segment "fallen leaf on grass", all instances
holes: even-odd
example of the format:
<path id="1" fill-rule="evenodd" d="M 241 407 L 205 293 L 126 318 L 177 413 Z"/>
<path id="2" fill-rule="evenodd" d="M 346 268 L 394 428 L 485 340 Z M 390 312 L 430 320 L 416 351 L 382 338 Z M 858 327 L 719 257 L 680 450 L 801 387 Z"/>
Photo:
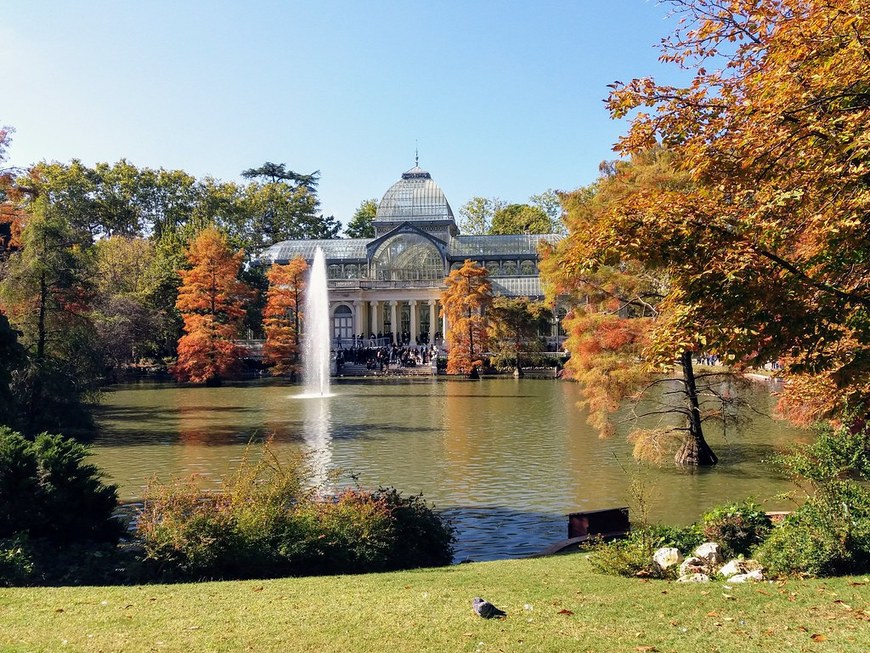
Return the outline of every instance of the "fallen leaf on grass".
<path id="1" fill-rule="evenodd" d="M 636 645 L 635 650 L 641 653 L 655 653 L 659 650 L 655 646 L 645 645 L 637 646 Z"/>
<path id="2" fill-rule="evenodd" d="M 706 616 L 709 617 L 715 617 L 719 616 L 717 612 L 715 611 L 709 611 Z"/>
<path id="3" fill-rule="evenodd" d="M 821 642 L 827 640 L 827 638 L 825 635 L 816 633 L 810 636 L 813 641 L 816 642 Z"/>
<path id="4" fill-rule="evenodd" d="M 58 608 L 54 610 L 57 613 L 61 613 L 65 612 L 64 608 Z"/>
<path id="5" fill-rule="evenodd" d="M 263 591 L 264 587 L 262 586 L 256 586 L 258 587 L 253 587 L 252 590 L 254 592 L 258 592 Z"/>
<path id="6" fill-rule="evenodd" d="M 561 609 L 557 614 L 565 615 L 569 616 L 574 615 L 574 612 L 570 610 L 566 609 Z"/>
<path id="7" fill-rule="evenodd" d="M 756 589 L 756 592 L 763 595 L 768 596 L 771 594 L 761 589 Z"/>

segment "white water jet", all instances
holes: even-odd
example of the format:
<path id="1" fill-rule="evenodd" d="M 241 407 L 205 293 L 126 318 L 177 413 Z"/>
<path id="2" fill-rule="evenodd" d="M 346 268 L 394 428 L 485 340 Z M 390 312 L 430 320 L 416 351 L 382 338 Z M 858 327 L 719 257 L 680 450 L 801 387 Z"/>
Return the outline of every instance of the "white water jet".
<path id="1" fill-rule="evenodd" d="M 306 291 L 304 315 L 303 353 L 305 396 L 330 396 L 330 355 L 329 310 L 325 257 L 322 249 L 318 247 L 315 254 Z"/>

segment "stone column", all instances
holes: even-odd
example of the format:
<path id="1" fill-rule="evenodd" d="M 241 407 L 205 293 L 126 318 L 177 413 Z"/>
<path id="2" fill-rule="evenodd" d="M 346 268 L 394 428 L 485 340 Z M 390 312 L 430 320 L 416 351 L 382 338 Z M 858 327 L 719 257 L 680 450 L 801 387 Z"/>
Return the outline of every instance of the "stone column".
<path id="1" fill-rule="evenodd" d="M 446 349 L 446 345 L 448 326 L 448 322 L 446 312 L 442 317 L 442 322 L 441 331 L 444 348 Z M 442 312 L 443 310 L 443 304 L 442 306 Z"/>
<path id="2" fill-rule="evenodd" d="M 369 334 L 366 334 L 367 336 L 372 333 L 377 334 L 379 330 L 378 323 L 378 301 L 369 301 L 370 309 L 370 317 Z"/>
<path id="3" fill-rule="evenodd" d="M 398 329 L 399 327 L 397 317 L 397 311 L 398 301 L 393 300 L 389 302 L 391 311 L 391 330 L 393 337 L 394 342 L 398 342 Z"/>
<path id="4" fill-rule="evenodd" d="M 354 331 L 353 336 L 355 337 L 363 333 L 363 314 L 362 301 L 358 300 L 353 300 L 353 327 Z"/>
<path id="5" fill-rule="evenodd" d="M 437 323 L 436 300 L 431 299 L 428 301 L 429 311 L 429 325 L 428 329 L 429 333 L 429 343 L 432 344 L 434 343 L 434 334 L 437 329 L 436 325 Z"/>
<path id="6" fill-rule="evenodd" d="M 418 327 L 417 310 L 417 300 L 409 300 L 410 314 L 410 344 L 415 345 L 417 344 Z"/>

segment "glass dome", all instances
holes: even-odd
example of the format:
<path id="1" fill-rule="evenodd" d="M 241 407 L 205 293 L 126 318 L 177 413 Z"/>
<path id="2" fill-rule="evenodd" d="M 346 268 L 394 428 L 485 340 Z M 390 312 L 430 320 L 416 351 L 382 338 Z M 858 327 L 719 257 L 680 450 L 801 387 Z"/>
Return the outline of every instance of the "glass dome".
<path id="1" fill-rule="evenodd" d="M 371 264 L 374 278 L 378 280 L 406 281 L 411 280 L 442 280 L 445 275 L 444 261 L 437 247 L 425 237 L 418 234 L 402 233 L 391 237 L 384 241 L 373 256 Z"/>
<path id="2" fill-rule="evenodd" d="M 431 178 L 430 174 L 417 166 L 402 174 L 402 179 L 391 186 L 384 195 L 378 207 L 375 222 L 433 221 L 454 220 L 453 212 L 442 190 Z"/>

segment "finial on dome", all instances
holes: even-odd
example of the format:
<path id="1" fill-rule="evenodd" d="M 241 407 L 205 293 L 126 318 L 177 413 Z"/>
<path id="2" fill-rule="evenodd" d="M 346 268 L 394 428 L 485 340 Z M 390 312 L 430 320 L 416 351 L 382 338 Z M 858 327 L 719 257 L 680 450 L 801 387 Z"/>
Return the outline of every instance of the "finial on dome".
<path id="1" fill-rule="evenodd" d="M 419 157 L 418 146 L 415 140 L 415 167 L 419 167 Z"/>

